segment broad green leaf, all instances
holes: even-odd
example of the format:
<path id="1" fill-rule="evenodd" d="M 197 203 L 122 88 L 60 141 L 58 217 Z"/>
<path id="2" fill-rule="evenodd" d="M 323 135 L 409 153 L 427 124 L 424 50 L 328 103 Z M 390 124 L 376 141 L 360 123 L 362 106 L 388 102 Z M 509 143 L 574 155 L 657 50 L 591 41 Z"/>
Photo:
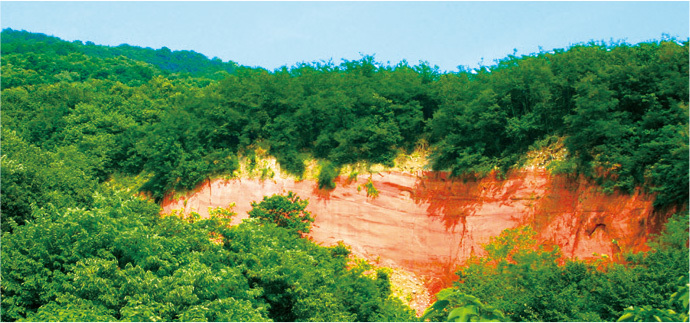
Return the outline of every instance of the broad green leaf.
<path id="1" fill-rule="evenodd" d="M 450 312 L 448 316 L 447 321 L 460 322 L 469 322 L 473 316 L 478 316 L 477 307 L 470 305 L 467 306 L 456 308 Z"/>

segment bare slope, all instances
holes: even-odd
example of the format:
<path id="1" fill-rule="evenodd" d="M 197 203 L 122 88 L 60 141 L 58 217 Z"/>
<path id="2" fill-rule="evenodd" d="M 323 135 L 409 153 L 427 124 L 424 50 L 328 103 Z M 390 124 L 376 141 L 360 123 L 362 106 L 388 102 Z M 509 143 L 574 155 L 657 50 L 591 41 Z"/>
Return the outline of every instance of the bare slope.
<path id="1" fill-rule="evenodd" d="M 351 246 L 354 254 L 383 265 L 412 271 L 424 280 L 432 293 L 450 284 L 457 266 L 463 263 L 473 252 L 482 253 L 482 244 L 505 229 L 528 224 L 538 231 L 543 243 L 557 243 L 567 257 L 589 258 L 601 253 L 613 257 L 621 250 L 642 250 L 649 233 L 659 231 L 659 222 L 653 213 L 653 197 L 639 192 L 631 195 L 601 193 L 595 185 L 581 178 L 550 175 L 544 168 L 532 167 L 509 173 L 504 180 L 492 176 L 476 181 L 450 180 L 445 173 L 419 171 L 415 173 L 383 172 L 372 175 L 360 175 L 352 179 L 342 176 L 337 179 L 337 187 L 331 191 L 319 190 L 313 180 L 296 181 L 288 178 L 215 180 L 205 183 L 195 191 L 178 198 L 165 198 L 162 211 L 181 210 L 207 215 L 209 207 L 224 206 L 236 203 L 237 223 L 247 216 L 246 212 L 251 209 L 250 202 L 260 200 L 264 196 L 292 191 L 311 202 L 308 208 L 316 217 L 310 237 L 321 244 L 332 245 L 340 240 Z M 368 196 L 364 186 L 370 179 L 378 193 L 377 197 Z"/>

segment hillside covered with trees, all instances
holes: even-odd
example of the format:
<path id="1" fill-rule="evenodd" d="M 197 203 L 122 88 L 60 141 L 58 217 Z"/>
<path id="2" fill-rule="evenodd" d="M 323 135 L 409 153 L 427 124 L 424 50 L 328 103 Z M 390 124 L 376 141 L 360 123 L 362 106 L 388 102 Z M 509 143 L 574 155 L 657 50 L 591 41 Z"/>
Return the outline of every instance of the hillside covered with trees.
<path id="1" fill-rule="evenodd" d="M 460 282 L 438 296 L 439 301 L 425 317 L 437 320 L 477 317 L 530 321 L 586 321 L 663 318 L 688 320 L 688 154 L 689 42 L 667 39 L 636 44 L 592 42 L 554 51 L 506 58 L 482 69 L 443 73 L 429 63 L 384 65 L 367 55 L 356 61 L 303 63 L 270 71 L 209 58 L 195 52 L 70 42 L 41 34 L 6 29 L 2 31 L 2 158 L 2 321 L 134 321 L 415 321 L 414 312 L 391 294 L 388 272 L 349 258 L 348 246 L 322 247 L 302 237 L 311 224 L 305 201 L 294 195 L 268 197 L 252 204 L 251 220 L 229 227 L 232 210 L 217 210 L 211 219 L 160 216 L 158 203 L 167 193 L 192 189 L 209 178 L 234 175 L 242 160 L 252 160 L 258 148 L 277 158 L 283 171 L 302 179 L 308 160 L 321 163 L 320 185 L 328 187 L 343 166 L 357 164 L 393 166 L 396 156 L 428 146 L 432 168 L 468 181 L 522 166 L 526 152 L 562 142 L 568 155 L 547 165 L 552 172 L 592 178 L 605 192 L 642 190 L 656 194 L 655 209 L 680 211 L 650 245 L 650 252 L 626 256 L 624 263 L 591 264 L 575 260 L 562 261 L 558 250 L 536 246 L 529 227 L 508 231 L 486 246 L 488 257 L 473 259 L 459 271 Z"/>

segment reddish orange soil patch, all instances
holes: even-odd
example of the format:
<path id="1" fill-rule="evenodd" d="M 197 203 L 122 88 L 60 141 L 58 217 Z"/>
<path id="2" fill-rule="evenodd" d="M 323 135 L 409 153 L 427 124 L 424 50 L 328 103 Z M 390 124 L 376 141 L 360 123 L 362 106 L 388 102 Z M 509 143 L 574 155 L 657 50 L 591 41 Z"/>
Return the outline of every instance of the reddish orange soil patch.
<path id="1" fill-rule="evenodd" d="M 608 195 L 599 192 L 596 186 L 583 179 L 551 175 L 543 169 L 535 168 L 509 173 L 504 180 L 492 176 L 476 181 L 449 179 L 445 173 L 431 172 L 406 173 L 386 172 L 373 175 L 371 179 L 379 194 L 376 198 L 367 197 L 365 189 L 357 190 L 358 185 L 364 185 L 369 177 L 363 175 L 349 182 L 344 176 L 337 179 L 337 187 L 330 191 L 319 190 L 316 183 L 308 180 L 297 182 L 290 179 L 259 180 L 255 179 L 217 180 L 206 183 L 188 195 L 174 200 L 167 198 L 163 201 L 163 212 L 174 210 L 193 211 L 207 217 L 209 207 L 226 206 L 235 201 L 238 215 L 232 223 L 239 223 L 251 208 L 250 202 L 261 200 L 263 196 L 293 191 L 302 198 L 310 198 L 308 209 L 317 216 L 309 238 L 324 245 L 332 245 L 340 241 L 350 245 L 355 255 L 377 262 L 381 265 L 401 268 L 412 272 L 423 278 L 432 294 L 449 285 L 456 279 L 454 272 L 473 253 L 482 254 L 482 245 L 505 229 L 530 224 L 538 233 L 542 242 L 559 244 L 567 257 L 589 258 L 595 253 L 612 255 L 622 250 L 643 250 L 648 235 L 659 230 L 661 221 L 653 215 L 653 197 L 640 193 L 629 195 L 615 193 Z"/>

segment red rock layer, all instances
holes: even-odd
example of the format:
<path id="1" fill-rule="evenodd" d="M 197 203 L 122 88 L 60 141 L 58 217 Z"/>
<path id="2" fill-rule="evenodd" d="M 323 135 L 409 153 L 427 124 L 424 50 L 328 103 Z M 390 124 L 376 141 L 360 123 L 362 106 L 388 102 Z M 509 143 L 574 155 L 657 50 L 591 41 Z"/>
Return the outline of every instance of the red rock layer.
<path id="1" fill-rule="evenodd" d="M 252 201 L 260 201 L 263 196 L 293 191 L 302 198 L 308 198 L 310 203 L 307 209 L 317 216 L 310 234 L 311 239 L 324 245 L 332 245 L 340 241 L 350 245 L 354 254 L 390 266 L 401 267 L 425 278 L 432 293 L 449 285 L 455 278 L 454 272 L 473 252 L 482 253 L 482 245 L 505 229 L 530 224 L 538 233 L 542 242 L 558 244 L 566 257 L 588 258 L 595 253 L 612 255 L 622 250 L 643 250 L 648 235 L 659 230 L 659 221 L 653 217 L 653 197 L 640 193 L 629 195 L 615 193 L 609 195 L 599 192 L 597 187 L 583 179 L 551 175 L 543 169 L 524 169 L 510 173 L 502 180 L 492 176 L 476 181 L 449 179 L 445 173 L 429 172 L 410 173 L 386 172 L 373 175 L 371 179 L 379 194 L 376 198 L 367 197 L 363 184 L 367 182 L 368 176 L 360 176 L 354 181 L 349 182 L 342 178 L 337 179 L 337 187 L 331 191 L 319 190 L 313 181 L 237 179 L 207 182 L 189 195 L 176 199 L 165 198 L 162 205 L 164 214 L 176 209 L 207 215 L 209 207 L 226 206 L 235 201 L 236 224 L 246 217 Z"/>

